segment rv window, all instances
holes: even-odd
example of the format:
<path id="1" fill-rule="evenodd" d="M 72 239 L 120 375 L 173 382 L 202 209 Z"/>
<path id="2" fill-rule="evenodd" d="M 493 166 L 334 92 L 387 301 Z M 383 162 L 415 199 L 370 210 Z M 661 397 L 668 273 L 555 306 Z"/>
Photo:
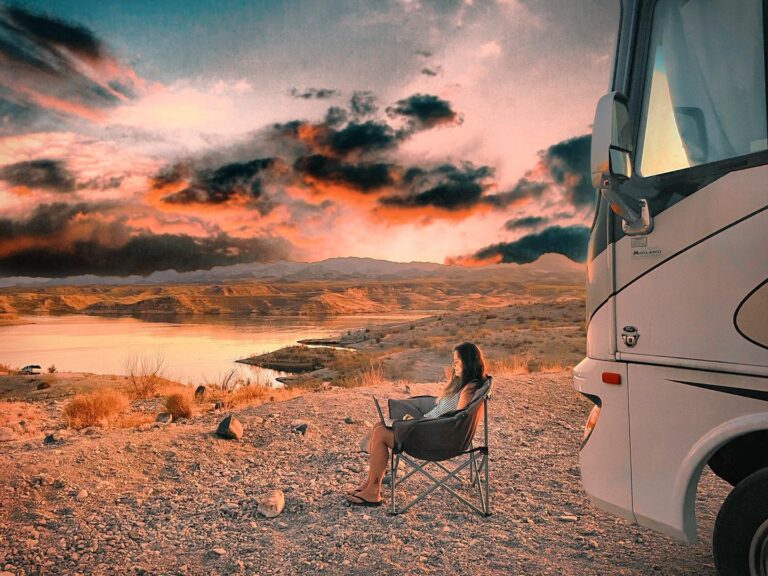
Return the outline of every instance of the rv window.
<path id="1" fill-rule="evenodd" d="M 763 10 L 761 0 L 741 0 L 736 10 L 731 0 L 660 0 L 655 7 L 639 136 L 636 170 L 644 177 L 736 157 L 768 149 L 763 31 Z"/>

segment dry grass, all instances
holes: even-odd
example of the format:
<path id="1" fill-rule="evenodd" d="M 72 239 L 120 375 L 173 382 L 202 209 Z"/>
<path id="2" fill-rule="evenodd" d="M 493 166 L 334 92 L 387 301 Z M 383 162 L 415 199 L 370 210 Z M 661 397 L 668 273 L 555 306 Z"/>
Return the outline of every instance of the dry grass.
<path id="1" fill-rule="evenodd" d="M 381 363 L 372 361 L 369 367 L 346 380 L 341 381 L 347 383 L 347 387 L 372 387 L 390 383 L 390 380 L 385 377 Z"/>
<path id="2" fill-rule="evenodd" d="M 19 370 L 15 367 L 13 367 L 9 364 L 5 363 L 0 363 L 0 373 L 11 374 L 16 374 Z"/>
<path id="3" fill-rule="evenodd" d="M 159 351 L 152 354 L 131 354 L 125 357 L 122 363 L 123 371 L 127 379 L 130 388 L 134 397 L 139 398 L 148 398 L 157 395 L 161 386 L 168 381 L 161 376 L 165 365 L 165 359 Z"/>
<path id="4" fill-rule="evenodd" d="M 90 426 L 108 426 L 129 404 L 128 398 L 123 394 L 115 390 L 102 390 L 87 394 L 75 396 L 64 408 L 62 416 L 67 426 L 76 429 L 80 429 Z"/>
<path id="5" fill-rule="evenodd" d="M 490 359 L 488 362 L 487 372 L 496 377 L 503 377 L 524 374 L 529 372 L 528 366 L 529 356 L 511 356 L 499 359 Z"/>
<path id="6" fill-rule="evenodd" d="M 172 394 L 166 399 L 165 406 L 167 411 L 172 415 L 174 420 L 181 419 L 187 419 L 192 418 L 194 411 L 194 403 L 192 394 L 190 392 L 186 393 L 178 393 Z"/>
<path id="7" fill-rule="evenodd" d="M 155 421 L 155 415 L 147 412 L 136 411 L 138 412 L 129 412 L 121 414 L 116 418 L 113 424 L 114 428 L 135 428 L 145 424 L 151 423 Z"/>

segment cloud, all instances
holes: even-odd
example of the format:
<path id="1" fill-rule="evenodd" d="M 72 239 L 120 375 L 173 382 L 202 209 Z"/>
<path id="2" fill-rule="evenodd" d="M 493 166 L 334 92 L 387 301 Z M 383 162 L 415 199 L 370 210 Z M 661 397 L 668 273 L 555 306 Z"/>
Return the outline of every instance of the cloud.
<path id="1" fill-rule="evenodd" d="M 331 133 L 327 140 L 328 145 L 337 155 L 344 156 L 356 152 L 364 153 L 392 148 L 397 144 L 399 137 L 389 125 L 373 121 L 368 121 L 363 123 L 351 122 L 341 129 Z"/>
<path id="2" fill-rule="evenodd" d="M 374 191 L 394 185 L 393 166 L 385 163 L 374 163 L 346 164 L 335 158 L 321 155 L 301 156 L 295 163 L 295 168 L 298 173 L 308 178 L 309 181 L 318 181 L 344 185 L 363 193 Z"/>
<path id="3" fill-rule="evenodd" d="M 461 119 L 451 107 L 450 103 L 436 96 L 427 94 L 415 94 L 407 98 L 400 100 L 394 105 L 387 108 L 387 112 L 391 117 L 400 116 L 405 118 L 420 128 L 431 128 L 439 125 L 459 123 Z"/>
<path id="4" fill-rule="evenodd" d="M 134 99 L 144 87 L 144 83 L 130 68 L 119 63 L 100 39 L 87 28 L 42 14 L 34 13 L 17 6 L 0 8 L 0 59 L 4 60 L 0 73 L 0 85 L 3 90 L 3 99 L 15 104 L 23 109 L 33 109 L 36 116 L 52 113 L 59 116 L 78 117 L 97 123 L 104 120 L 106 111 L 122 103 Z M 15 117 L 16 121 L 31 120 L 23 115 Z"/>
<path id="5" fill-rule="evenodd" d="M 421 69 L 420 73 L 427 76 L 432 77 L 439 75 L 442 71 L 441 67 L 437 67 L 433 69 L 431 68 L 425 67 Z"/>
<path id="6" fill-rule="evenodd" d="M 376 98 L 372 91 L 355 91 L 350 100 L 350 107 L 352 115 L 358 120 L 367 117 L 375 115 L 378 110 L 378 106 L 376 103 Z"/>
<path id="7" fill-rule="evenodd" d="M 313 99 L 328 99 L 333 97 L 339 95 L 339 91 L 334 89 L 320 88 L 308 88 L 304 90 L 300 90 L 294 87 L 290 91 L 290 95 L 295 98 L 308 100 Z"/>
<path id="8" fill-rule="evenodd" d="M 594 202 L 595 191 L 591 184 L 590 165 L 591 135 L 584 135 L 561 142 L 550 147 L 542 157 L 542 161 L 556 183 L 562 186 L 569 200 L 577 207 L 591 206 Z"/>
<path id="9" fill-rule="evenodd" d="M 54 203 L 41 205 L 25 220 L 0 219 L 0 275 L 10 275 L 60 277 L 77 274 L 125 275 L 138 274 L 147 275 L 154 271 L 172 269 L 179 271 L 209 269 L 214 266 L 257 261 L 269 261 L 284 257 L 287 253 L 286 243 L 268 238 L 233 238 L 223 233 L 202 237 L 194 237 L 183 234 L 156 234 L 135 231 L 126 226 L 124 219 L 110 215 L 111 205 L 99 205 Z"/>
<path id="10" fill-rule="evenodd" d="M 478 52 L 481 57 L 484 58 L 496 57 L 500 55 L 502 51 L 500 44 L 496 41 L 490 41 L 481 45 Z"/>
<path id="11" fill-rule="evenodd" d="M 0 180 L 4 180 L 12 186 L 27 189 L 36 189 L 62 193 L 72 192 L 75 188 L 75 178 L 67 169 L 63 161 L 48 159 L 37 159 L 37 160 L 17 162 L 0 168 Z"/>
<path id="12" fill-rule="evenodd" d="M 262 194 L 262 175 L 268 172 L 275 166 L 277 161 L 273 158 L 262 158 L 244 162 L 235 162 L 226 164 L 212 170 L 201 170 L 197 172 L 188 187 L 162 197 L 161 201 L 172 204 L 223 204 L 236 197 L 248 200 L 257 200 Z M 185 173 L 185 167 L 177 165 L 166 171 L 162 172 L 155 177 L 153 186 L 157 189 L 172 184 L 184 181 Z"/>
<path id="13" fill-rule="evenodd" d="M 526 264 L 536 261 L 542 254 L 553 253 L 561 254 L 576 262 L 585 262 L 589 237 L 589 228 L 582 226 L 570 226 L 566 227 L 552 226 L 539 233 L 530 234 L 515 241 L 495 244 L 486 247 L 468 256 L 462 256 L 446 259 L 446 264 L 479 265 L 497 263 L 509 263 Z"/>
<path id="14" fill-rule="evenodd" d="M 529 216 L 510 220 L 504 224 L 505 229 L 510 230 L 516 230 L 526 228 L 535 228 L 548 222 L 550 218 L 537 216 Z"/>
<path id="15" fill-rule="evenodd" d="M 405 195 L 392 195 L 381 198 L 378 202 L 384 206 L 405 208 L 432 207 L 448 211 L 465 209 L 475 207 L 480 204 L 483 192 L 488 188 L 487 180 L 492 176 L 493 172 L 491 168 L 487 166 L 476 167 L 470 163 L 466 163 L 459 167 L 449 164 L 445 164 L 428 171 L 418 168 L 412 168 L 405 173 L 404 180 L 410 191 Z"/>

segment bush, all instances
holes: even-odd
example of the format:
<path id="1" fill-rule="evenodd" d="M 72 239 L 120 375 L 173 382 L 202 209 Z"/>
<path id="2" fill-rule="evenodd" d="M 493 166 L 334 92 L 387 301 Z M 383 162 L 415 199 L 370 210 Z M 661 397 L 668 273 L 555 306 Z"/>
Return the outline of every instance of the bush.
<path id="1" fill-rule="evenodd" d="M 166 399 L 165 406 L 167 411 L 172 415 L 174 420 L 187 418 L 191 418 L 193 415 L 193 399 L 191 394 L 186 394 L 176 393 L 171 395 Z"/>
<path id="2" fill-rule="evenodd" d="M 55 364 L 51 364 L 47 369 L 48 373 L 53 374 L 57 372 L 57 366 L 56 368 Z"/>
<path id="3" fill-rule="evenodd" d="M 123 361 L 123 370 L 135 397 L 140 398 L 148 398 L 156 395 L 164 381 L 162 374 L 165 363 L 165 359 L 161 353 L 158 352 L 154 354 L 143 355 L 133 354 L 126 357 Z"/>
<path id="4" fill-rule="evenodd" d="M 75 396 L 65 407 L 63 411 L 63 418 L 67 426 L 78 430 L 90 426 L 106 426 L 123 410 L 128 406 L 129 402 L 126 396 L 115 390 L 103 390 L 87 394 Z"/>

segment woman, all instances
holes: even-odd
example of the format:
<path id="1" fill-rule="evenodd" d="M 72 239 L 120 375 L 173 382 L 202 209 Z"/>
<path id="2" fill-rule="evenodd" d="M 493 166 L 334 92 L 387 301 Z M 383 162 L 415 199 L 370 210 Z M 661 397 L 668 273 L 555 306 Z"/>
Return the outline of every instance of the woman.
<path id="1" fill-rule="evenodd" d="M 482 353 L 474 343 L 465 342 L 454 347 L 452 377 L 438 398 L 434 408 L 421 417 L 426 418 L 437 418 L 452 411 L 462 409 L 469 404 L 475 391 L 480 387 L 486 378 L 485 363 Z M 382 504 L 381 484 L 389 459 L 389 450 L 394 446 L 394 434 L 392 429 L 378 422 L 371 430 L 369 453 L 369 471 L 366 480 L 355 489 L 347 493 L 346 498 L 352 505 L 367 506 L 378 506 Z"/>

